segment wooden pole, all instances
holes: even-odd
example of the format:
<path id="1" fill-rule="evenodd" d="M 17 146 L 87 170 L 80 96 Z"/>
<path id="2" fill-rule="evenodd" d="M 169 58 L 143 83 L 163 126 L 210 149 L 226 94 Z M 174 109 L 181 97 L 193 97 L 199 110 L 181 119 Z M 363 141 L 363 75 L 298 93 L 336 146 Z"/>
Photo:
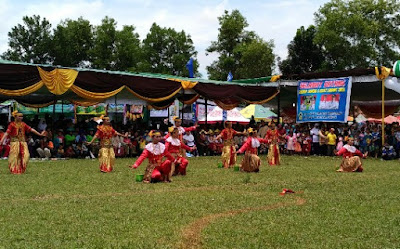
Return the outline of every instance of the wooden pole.
<path id="1" fill-rule="evenodd" d="M 208 111 L 207 98 L 205 98 L 205 124 L 207 125 L 208 124 L 207 119 Z"/>

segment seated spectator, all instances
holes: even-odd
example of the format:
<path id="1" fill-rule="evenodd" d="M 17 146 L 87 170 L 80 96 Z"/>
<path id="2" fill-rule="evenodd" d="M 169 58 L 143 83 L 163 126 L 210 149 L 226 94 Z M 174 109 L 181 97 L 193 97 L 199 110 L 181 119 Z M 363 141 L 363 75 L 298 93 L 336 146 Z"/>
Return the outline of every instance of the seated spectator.
<path id="1" fill-rule="evenodd" d="M 49 159 L 51 156 L 51 147 L 52 147 L 50 143 L 49 142 L 47 137 L 42 137 L 44 138 L 40 140 L 40 142 L 39 146 L 36 150 L 40 158 L 45 159 Z"/>
<path id="2" fill-rule="evenodd" d="M 396 157 L 396 153 L 394 147 L 390 145 L 387 142 L 384 147 L 382 149 L 382 159 L 385 160 L 392 160 Z"/>
<path id="3" fill-rule="evenodd" d="M 65 137 L 65 145 L 67 148 L 71 146 L 75 143 L 76 136 L 73 133 L 73 128 L 68 128 L 67 132 L 68 132 L 66 136 Z"/>
<path id="4" fill-rule="evenodd" d="M 77 144 L 75 148 L 75 156 L 78 158 L 89 158 L 89 151 L 85 144 L 84 144 L 81 142 L 77 143 Z"/>
<path id="5" fill-rule="evenodd" d="M 36 157 L 35 149 L 37 144 L 35 140 L 33 139 L 32 135 L 29 135 L 27 139 L 28 151 L 29 149 L 30 157 L 34 158 L 35 157 Z"/>
<path id="6" fill-rule="evenodd" d="M 194 156 L 198 157 L 199 155 L 198 151 L 195 144 L 195 140 L 193 134 L 189 131 L 185 132 L 185 133 L 183 137 L 184 142 L 187 146 L 191 148 L 195 148 L 192 152 L 193 156 Z"/>
<path id="7" fill-rule="evenodd" d="M 66 158 L 73 158 L 75 157 L 75 153 L 73 148 L 72 145 L 68 147 L 67 148 L 67 149 L 64 154 Z"/>
<path id="8" fill-rule="evenodd" d="M 64 158 L 65 156 L 64 148 L 63 145 L 59 145 L 58 149 L 57 150 L 56 157 L 59 158 Z"/>
<path id="9" fill-rule="evenodd" d="M 3 143 L 3 144 L 0 145 L 0 155 L 3 159 L 7 159 L 9 155 L 10 149 L 10 140 L 8 136 Z M 0 126 L 0 141 L 4 135 L 4 127 L 2 126 Z"/>

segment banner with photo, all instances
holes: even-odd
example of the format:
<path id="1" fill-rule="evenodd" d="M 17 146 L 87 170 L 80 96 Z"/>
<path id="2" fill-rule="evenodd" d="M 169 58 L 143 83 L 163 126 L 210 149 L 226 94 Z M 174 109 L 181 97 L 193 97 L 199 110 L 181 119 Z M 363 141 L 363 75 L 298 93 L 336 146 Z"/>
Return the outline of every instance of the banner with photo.
<path id="1" fill-rule="evenodd" d="M 298 123 L 309 122 L 347 122 L 348 114 L 349 114 L 351 90 L 352 84 L 352 77 L 347 78 L 327 79 L 304 81 L 299 81 L 297 91 L 298 95 L 297 106 L 297 113 L 296 120 Z"/>
<path id="2" fill-rule="evenodd" d="M 107 105 L 105 104 L 100 104 L 88 107 L 76 106 L 76 114 L 79 115 L 92 115 L 96 116 L 105 115 L 106 113 Z"/>

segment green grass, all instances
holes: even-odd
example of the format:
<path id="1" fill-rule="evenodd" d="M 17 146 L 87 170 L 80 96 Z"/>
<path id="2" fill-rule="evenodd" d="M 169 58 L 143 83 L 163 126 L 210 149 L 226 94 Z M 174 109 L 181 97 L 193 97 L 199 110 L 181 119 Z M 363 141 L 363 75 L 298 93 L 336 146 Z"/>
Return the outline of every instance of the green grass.
<path id="1" fill-rule="evenodd" d="M 340 164 L 340 159 L 309 157 L 283 157 L 283 166 L 267 168 L 264 155 L 260 174 L 250 174 L 217 168 L 218 157 L 191 158 L 187 176 L 174 178 L 174 183 L 148 185 L 135 182 L 134 174 L 127 168 L 135 159 L 117 159 L 117 164 L 113 173 L 103 174 L 99 172 L 97 161 L 79 160 L 37 162 L 31 161 L 25 175 L 9 175 L 6 161 L 0 161 L 0 248 L 171 248 L 186 247 L 183 231 L 190 228 L 191 223 L 209 217 L 234 210 L 246 209 L 238 213 L 219 217 L 204 225 L 199 233 L 200 245 L 204 248 L 398 248 L 400 244 L 400 163 L 396 161 L 384 162 L 372 159 L 364 160 L 365 173 L 336 173 L 335 168 Z M 303 193 L 283 196 L 279 195 L 283 188 L 289 188 Z M 247 209 L 268 206 L 275 207 L 277 203 L 287 204 L 283 207 L 266 210 Z M 303 205 L 293 205 L 300 197 L 307 202 Z M 144 172 L 145 163 L 136 171 Z"/>

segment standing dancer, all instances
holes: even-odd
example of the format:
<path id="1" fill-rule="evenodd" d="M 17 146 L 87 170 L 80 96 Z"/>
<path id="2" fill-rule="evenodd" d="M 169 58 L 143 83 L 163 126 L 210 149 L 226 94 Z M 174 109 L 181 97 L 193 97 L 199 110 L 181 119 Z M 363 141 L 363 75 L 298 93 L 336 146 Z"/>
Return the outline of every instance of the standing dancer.
<path id="1" fill-rule="evenodd" d="M 96 134 L 93 137 L 91 141 L 86 144 L 91 145 L 98 137 L 100 140 L 100 148 L 98 156 L 99 157 L 100 169 L 101 172 L 106 173 L 111 172 L 115 163 L 115 154 L 111 139 L 115 136 L 119 136 L 126 137 L 126 136 L 114 130 L 110 123 L 110 118 L 102 115 L 97 122 L 99 123 L 103 120 L 103 124 L 98 126 Z"/>
<path id="2" fill-rule="evenodd" d="M 10 151 L 8 160 L 9 162 L 9 169 L 12 174 L 22 174 L 25 172 L 30 156 L 27 144 L 25 134 L 31 132 L 38 136 L 45 137 L 45 131 L 40 133 L 23 122 L 23 114 L 17 111 L 13 111 L 12 115 L 15 121 L 10 123 L 6 132 L 0 140 L 0 144 L 2 144 L 8 135 L 11 139 L 10 147 Z"/>
<path id="3" fill-rule="evenodd" d="M 270 128 L 267 132 L 266 138 L 264 138 L 268 141 L 269 147 L 268 153 L 267 157 L 269 165 L 273 166 L 274 165 L 279 165 L 280 163 L 280 155 L 278 141 L 279 143 L 279 135 L 274 122 L 270 122 Z"/>
<path id="4" fill-rule="evenodd" d="M 238 154 L 245 152 L 245 155 L 242 162 L 241 166 L 241 170 L 247 172 L 259 172 L 259 168 L 261 164 L 261 161 L 258 155 L 258 147 L 259 149 L 261 143 L 268 143 L 267 139 L 262 139 L 257 137 L 257 131 L 252 129 L 253 128 L 249 128 L 248 131 L 249 135 L 246 141 L 243 145 L 237 152 Z"/>
<path id="5" fill-rule="evenodd" d="M 230 167 L 235 165 L 236 161 L 236 150 L 234 142 L 234 136 L 237 135 L 243 135 L 243 133 L 242 132 L 238 132 L 233 129 L 232 128 L 232 122 L 228 121 L 227 121 L 223 124 L 225 125 L 225 129 L 217 136 L 215 140 L 223 139 L 224 143 L 222 151 L 222 161 L 225 169 L 226 168 L 230 168 Z"/>
<path id="6" fill-rule="evenodd" d="M 171 169 L 169 177 L 173 175 L 181 174 L 182 175 L 186 175 L 186 169 L 189 162 L 186 158 L 185 159 L 181 153 L 182 148 L 184 150 L 191 151 L 196 150 L 195 146 L 191 148 L 183 143 L 179 138 L 179 133 L 178 128 L 171 127 L 169 128 L 170 136 L 166 139 L 165 144 L 165 150 L 172 155 L 175 159 L 175 163 L 173 163 Z"/>
<path id="7" fill-rule="evenodd" d="M 161 138 L 161 133 L 157 131 L 151 131 L 148 135 L 152 137 L 152 142 L 146 145 L 144 150 L 140 156 L 137 160 L 131 167 L 131 168 L 135 169 L 139 167 L 146 158 L 148 158 L 149 163 L 145 171 L 143 181 L 144 183 L 157 182 L 161 181 L 168 182 L 170 181 L 169 174 L 170 176 L 171 166 L 172 162 L 175 162 L 175 159 L 169 153 L 166 149 L 164 144 L 160 143 Z M 164 157 L 167 157 L 168 160 L 162 161 Z"/>
<path id="8" fill-rule="evenodd" d="M 190 131 L 191 132 L 196 130 L 197 126 L 197 125 L 189 127 L 183 127 L 181 126 L 182 122 L 182 120 L 178 117 L 175 116 L 173 119 L 174 123 L 174 128 L 177 128 L 179 133 L 179 138 L 182 142 L 183 140 L 183 136 L 185 133 Z"/>

